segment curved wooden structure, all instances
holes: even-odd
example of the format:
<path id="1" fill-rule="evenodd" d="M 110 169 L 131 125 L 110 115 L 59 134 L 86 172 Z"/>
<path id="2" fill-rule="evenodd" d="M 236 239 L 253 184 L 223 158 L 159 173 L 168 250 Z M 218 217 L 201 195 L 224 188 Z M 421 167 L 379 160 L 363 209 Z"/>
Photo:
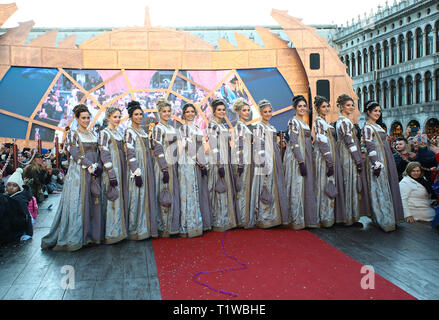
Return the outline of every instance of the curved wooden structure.
<path id="1" fill-rule="evenodd" d="M 56 68 L 58 73 L 29 118 L 0 108 L 0 113 L 29 122 L 26 139 L 16 141 L 22 145 L 32 146 L 33 142 L 29 141 L 32 124 L 63 131 L 64 129 L 36 120 L 35 116 L 58 79 L 62 75 L 70 80 L 84 95 L 83 100 L 90 98 L 99 108 L 98 116 L 114 101 L 101 105 L 90 93 L 105 83 L 87 91 L 68 74 L 64 69 L 105 69 L 118 70 L 114 77 L 122 75 L 125 79 L 128 90 L 119 96 L 131 95 L 142 90 L 132 87 L 126 74 L 126 70 L 175 70 L 169 89 L 165 89 L 166 95 L 178 93 L 172 90 L 172 83 L 176 77 L 184 78 L 178 71 L 183 70 L 229 70 L 240 80 L 237 69 L 277 68 L 295 95 L 301 94 L 308 98 L 309 91 L 313 98 L 317 93 L 316 81 L 324 78 L 330 82 L 330 100 L 332 111 L 329 121 L 334 121 L 338 115 L 335 100 L 339 94 L 347 93 L 357 100 L 356 95 L 352 88 L 352 81 L 347 74 L 345 66 L 339 59 L 336 51 L 329 46 L 326 40 L 318 35 L 315 30 L 301 23 L 299 19 L 289 16 L 286 11 L 272 10 L 271 14 L 285 31 L 295 47 L 289 47 L 287 42 L 281 39 L 267 28 L 255 27 L 256 31 L 262 39 L 264 48 L 242 35 L 236 32 L 237 47 L 223 39 L 218 39 L 218 48 L 192 34 L 174 29 L 151 26 L 147 8 L 144 26 L 118 29 L 103 33 L 82 43 L 77 47 L 75 43 L 77 37 L 71 36 L 56 44 L 57 31 L 50 31 L 32 40 L 29 45 L 25 45 L 26 38 L 33 25 L 33 21 L 22 23 L 17 27 L 10 29 L 0 37 L 0 82 L 11 66 Z M 0 21 L 1 25 L 16 9 L 15 4 L 0 5 Z M 319 53 L 321 67 L 317 70 L 311 70 L 309 60 L 309 53 Z M 293 107 L 285 106 L 274 114 L 281 114 Z M 247 88 L 244 88 L 251 101 L 256 104 Z M 215 92 L 211 89 L 205 100 Z M 7 137 L 1 137 L 0 141 L 5 141 Z M 44 143 L 45 147 L 53 145 L 49 143 Z M 358 122 L 355 116 L 352 121 Z"/>

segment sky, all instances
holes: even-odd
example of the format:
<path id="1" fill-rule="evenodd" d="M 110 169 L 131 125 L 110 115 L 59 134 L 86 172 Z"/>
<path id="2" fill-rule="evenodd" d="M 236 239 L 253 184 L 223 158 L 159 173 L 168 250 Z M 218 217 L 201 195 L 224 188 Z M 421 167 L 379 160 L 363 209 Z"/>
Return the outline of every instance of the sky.
<path id="1" fill-rule="evenodd" d="M 1 28 L 10 28 L 18 26 L 18 22 L 33 20 L 35 23 L 34 27 L 66 28 L 73 27 L 83 28 L 92 27 L 128 27 L 144 25 L 145 10 L 148 6 L 152 26 L 170 27 L 248 25 L 256 26 L 273 25 L 279 25 L 271 16 L 271 9 L 287 10 L 289 15 L 299 18 L 306 24 L 329 24 L 346 25 L 346 21 L 357 20 L 359 14 L 362 18 L 365 13 L 370 14 L 372 10 L 376 12 L 379 5 L 385 6 L 386 0 L 261 0 L 162 0 L 12 0 L 8 1 L 0 0 L 0 4 L 16 3 L 18 11 L 14 13 Z M 395 0 L 389 0 L 389 6 Z"/>

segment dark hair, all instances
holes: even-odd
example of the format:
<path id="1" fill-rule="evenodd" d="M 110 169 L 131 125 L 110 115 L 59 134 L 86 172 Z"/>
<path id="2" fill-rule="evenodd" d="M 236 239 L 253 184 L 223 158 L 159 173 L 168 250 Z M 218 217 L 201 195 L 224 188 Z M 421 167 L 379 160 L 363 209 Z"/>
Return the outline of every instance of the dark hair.
<path id="1" fill-rule="evenodd" d="M 222 100 L 220 99 L 216 99 L 211 102 L 211 104 L 212 112 L 215 113 L 217 107 L 221 105 L 224 105 L 222 106 L 226 107 L 226 103 Z"/>
<path id="2" fill-rule="evenodd" d="M 394 139 L 394 142 L 403 141 L 407 144 L 408 144 L 408 140 L 404 137 L 398 137 Z"/>
<path id="3" fill-rule="evenodd" d="M 371 100 L 370 100 L 365 103 L 364 111 L 368 117 L 368 114 L 366 113 L 373 111 L 377 106 L 381 106 L 380 105 L 377 101 Z M 388 129 L 387 128 L 383 122 L 382 119 L 382 112 L 380 116 L 380 118 L 375 122 L 379 125 L 384 129 Z"/>
<path id="4" fill-rule="evenodd" d="M 292 102 L 294 108 L 297 108 L 297 106 L 300 101 L 304 101 L 307 105 L 307 101 L 303 95 L 298 95 L 293 97 Z"/>
<path id="5" fill-rule="evenodd" d="M 377 101 L 373 100 L 370 100 L 365 103 L 364 111 L 365 113 L 369 112 L 373 110 L 378 106 L 380 106 L 380 105 Z"/>
<path id="6" fill-rule="evenodd" d="M 74 113 L 76 118 L 80 118 L 79 117 L 82 112 L 88 112 L 91 116 L 91 114 L 87 106 L 83 104 L 79 104 L 74 107 L 73 112 Z"/>
<path id="7" fill-rule="evenodd" d="M 139 102 L 137 101 L 130 101 L 129 103 L 128 101 L 127 110 L 130 118 L 131 118 L 135 110 L 139 109 L 140 110 L 143 112 L 143 111 Z"/>
<path id="8" fill-rule="evenodd" d="M 194 110 L 196 115 L 198 113 L 196 108 L 195 107 L 192 103 L 187 103 L 183 106 L 182 111 L 182 116 L 184 120 L 184 114 L 189 107 L 192 107 Z"/>
<path id="9" fill-rule="evenodd" d="M 324 102 L 325 104 L 325 102 L 329 104 L 329 103 L 328 99 L 322 96 L 317 95 L 316 97 L 315 95 L 314 101 L 314 105 L 316 108 L 317 110 Z"/>
<path id="10" fill-rule="evenodd" d="M 337 104 L 340 109 L 345 105 L 347 101 L 351 101 L 354 102 L 354 101 L 350 96 L 346 94 L 343 94 L 338 97 L 336 102 Z"/>

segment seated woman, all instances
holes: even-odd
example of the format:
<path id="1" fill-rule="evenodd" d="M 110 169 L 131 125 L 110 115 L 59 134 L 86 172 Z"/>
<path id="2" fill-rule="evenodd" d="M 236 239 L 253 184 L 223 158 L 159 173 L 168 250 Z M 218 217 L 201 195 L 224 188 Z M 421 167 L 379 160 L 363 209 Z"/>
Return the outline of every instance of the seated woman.
<path id="1" fill-rule="evenodd" d="M 404 216 L 409 223 L 413 223 L 416 221 L 432 221 L 435 215 L 435 210 L 432 206 L 432 202 L 437 198 L 429 182 L 424 177 L 423 171 L 419 162 L 410 162 L 403 174 L 403 179 L 399 182 L 402 201 L 403 204 Z"/>

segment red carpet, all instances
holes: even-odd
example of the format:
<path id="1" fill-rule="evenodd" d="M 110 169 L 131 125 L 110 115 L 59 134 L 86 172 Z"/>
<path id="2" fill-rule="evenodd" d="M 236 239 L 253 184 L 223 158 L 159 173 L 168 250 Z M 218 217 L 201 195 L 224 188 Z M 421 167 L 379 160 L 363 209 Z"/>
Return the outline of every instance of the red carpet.
<path id="1" fill-rule="evenodd" d="M 308 231 L 296 231 L 284 229 L 229 230 L 224 243 L 226 253 L 237 258 L 248 266 L 246 270 L 207 274 L 201 274 L 198 280 L 216 289 L 236 293 L 236 298 L 213 291 L 194 282 L 193 276 L 202 271 L 211 271 L 230 268 L 243 268 L 240 264 L 227 257 L 223 256 L 221 242 L 225 233 L 210 232 L 200 237 L 188 239 L 182 238 L 163 238 L 153 240 L 153 244 L 162 298 L 164 300 L 245 299 L 255 300 L 304 299 L 331 300 L 329 299 L 364 300 L 376 299 L 380 300 L 415 299 L 415 298 L 377 274 L 375 274 L 375 289 L 363 290 L 361 286 L 361 279 L 367 275 L 361 272 L 362 265 Z"/>

